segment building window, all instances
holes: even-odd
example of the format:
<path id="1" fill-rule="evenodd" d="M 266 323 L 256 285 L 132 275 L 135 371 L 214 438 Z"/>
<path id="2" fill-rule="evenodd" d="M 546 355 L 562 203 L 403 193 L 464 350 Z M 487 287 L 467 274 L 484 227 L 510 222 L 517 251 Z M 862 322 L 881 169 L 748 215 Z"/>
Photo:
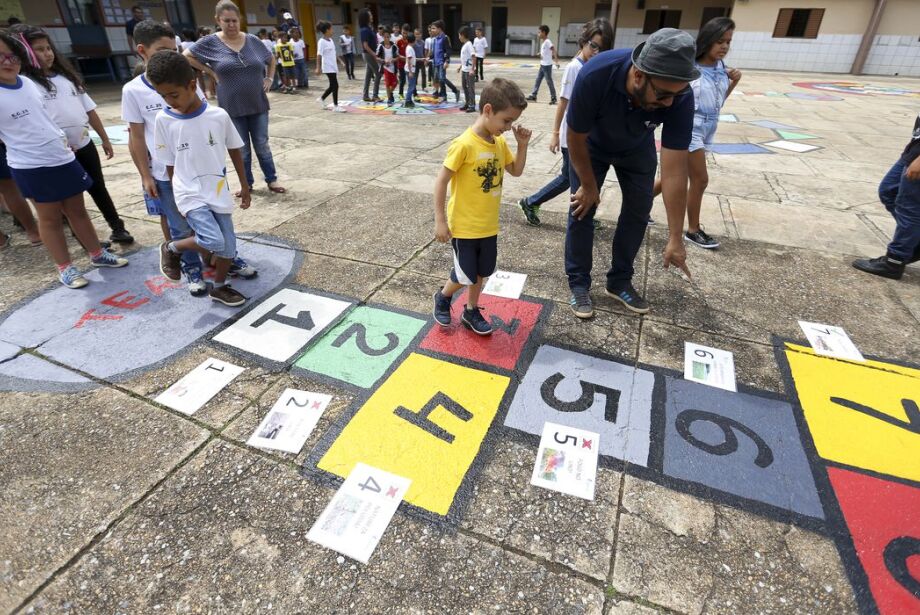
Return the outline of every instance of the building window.
<path id="1" fill-rule="evenodd" d="M 680 26 L 681 10 L 647 10 L 645 16 L 645 20 L 642 34 L 651 34 L 664 27 L 679 28 Z"/>
<path id="2" fill-rule="evenodd" d="M 820 26 L 825 9 L 780 9 L 773 34 L 773 38 L 808 38 L 813 39 L 817 38 Z"/>
<path id="3" fill-rule="evenodd" d="M 700 28 L 713 19 L 720 17 L 726 17 L 728 14 L 728 8 L 724 7 L 705 7 L 703 10 Z"/>

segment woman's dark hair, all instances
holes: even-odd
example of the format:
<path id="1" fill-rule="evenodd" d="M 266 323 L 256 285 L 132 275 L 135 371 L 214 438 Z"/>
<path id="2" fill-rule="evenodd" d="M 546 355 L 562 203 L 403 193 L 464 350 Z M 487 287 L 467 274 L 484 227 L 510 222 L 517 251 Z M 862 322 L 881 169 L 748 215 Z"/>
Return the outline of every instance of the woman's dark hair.
<path id="1" fill-rule="evenodd" d="M 187 28 L 182 31 L 182 35 L 183 39 L 187 42 L 195 42 L 197 38 L 196 30 Z"/>
<path id="2" fill-rule="evenodd" d="M 364 8 L 359 11 L 358 16 L 358 23 L 359 27 L 369 27 L 371 22 L 371 13 L 369 9 Z"/>
<path id="3" fill-rule="evenodd" d="M 4 43 L 10 50 L 14 54 L 20 59 L 21 72 L 31 65 L 30 57 L 21 40 L 15 35 L 8 30 L 0 30 L 0 42 Z"/>
<path id="4" fill-rule="evenodd" d="M 596 18 L 584 24 L 581 35 L 578 42 L 579 49 L 585 45 L 596 36 L 600 35 L 602 39 L 599 51 L 605 51 L 612 48 L 614 37 L 613 29 L 609 21 L 605 18 Z"/>
<path id="5" fill-rule="evenodd" d="M 332 26 L 330 22 L 322 20 L 317 23 L 316 28 L 318 33 L 323 34 L 328 30 L 332 28 Z"/>
<path id="6" fill-rule="evenodd" d="M 10 27 L 11 33 L 24 36 L 30 46 L 41 40 L 47 41 L 55 57 L 49 71 L 63 76 L 73 83 L 78 92 L 84 92 L 84 81 L 69 62 L 56 48 L 48 33 L 38 27 L 21 24 Z M 53 90 L 54 86 L 44 73 L 42 66 L 35 67 L 29 61 L 21 66 L 21 71 L 49 91 Z"/>
<path id="7" fill-rule="evenodd" d="M 723 37 L 726 32 L 734 30 L 736 27 L 735 23 L 732 19 L 725 17 L 717 17 L 707 22 L 700 30 L 697 38 L 696 47 L 696 58 L 697 60 L 705 55 L 713 45 L 717 43 L 719 39 Z"/>

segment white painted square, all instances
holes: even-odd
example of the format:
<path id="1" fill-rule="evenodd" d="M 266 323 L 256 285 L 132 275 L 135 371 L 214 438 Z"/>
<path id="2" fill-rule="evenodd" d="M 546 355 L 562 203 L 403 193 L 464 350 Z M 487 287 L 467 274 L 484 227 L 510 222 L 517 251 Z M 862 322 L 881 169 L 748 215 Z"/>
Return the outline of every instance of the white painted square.
<path id="1" fill-rule="evenodd" d="M 685 341 L 685 354 L 684 379 L 734 392 L 738 391 L 736 385 L 735 370 L 732 352 L 708 347 Z"/>
<path id="2" fill-rule="evenodd" d="M 733 123 L 737 123 L 738 119 L 736 115 L 732 114 L 719 114 L 719 122 Z"/>
<path id="3" fill-rule="evenodd" d="M 545 422 L 530 484 L 540 487 L 589 500 L 594 499 L 597 466 L 600 437 L 597 433 L 565 426 L 549 422 Z"/>
<path id="4" fill-rule="evenodd" d="M 502 271 L 496 271 L 488 280 L 482 292 L 490 295 L 503 297 L 511 299 L 518 299 L 522 293 L 527 278 L 526 274 Z"/>
<path id="5" fill-rule="evenodd" d="M 411 480 L 358 462 L 310 530 L 307 536 L 309 540 L 366 564 L 376 547 L 411 484 Z"/>
<path id="6" fill-rule="evenodd" d="M 296 454 L 300 452 L 306 440 L 312 432 L 333 397 L 325 394 L 308 392 L 287 387 L 246 443 L 251 446 Z"/>
<path id="7" fill-rule="evenodd" d="M 840 327 L 802 321 L 798 322 L 816 354 L 861 362 L 866 360 L 844 330 Z"/>
<path id="8" fill-rule="evenodd" d="M 156 397 L 154 401 L 188 415 L 192 415 L 246 369 L 214 358 L 209 358 Z"/>
<path id="9" fill-rule="evenodd" d="M 216 336 L 214 340 L 271 360 L 282 362 L 290 358 L 320 333 L 350 306 L 349 302 L 286 288 L 265 299 L 259 306 Z M 276 319 L 262 319 L 276 310 Z"/>
<path id="10" fill-rule="evenodd" d="M 788 151 L 799 153 L 804 153 L 819 149 L 818 147 L 799 142 L 783 140 L 774 141 L 765 143 L 764 145 Z"/>

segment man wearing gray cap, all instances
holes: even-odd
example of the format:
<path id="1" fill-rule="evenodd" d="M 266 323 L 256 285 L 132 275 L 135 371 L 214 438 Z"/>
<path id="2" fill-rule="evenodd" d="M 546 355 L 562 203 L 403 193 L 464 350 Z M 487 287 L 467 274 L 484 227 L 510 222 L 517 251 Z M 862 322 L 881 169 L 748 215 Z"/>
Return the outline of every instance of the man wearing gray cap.
<path id="1" fill-rule="evenodd" d="M 578 76 L 567 112 L 572 207 L 568 219 L 565 247 L 565 267 L 571 292 L 570 305 L 576 316 L 587 319 L 594 315 L 590 293 L 594 230 L 593 219 L 599 200 L 599 191 L 612 165 L 622 192 L 622 206 L 613 240 L 611 265 L 606 277 L 605 291 L 635 313 L 648 313 L 649 305 L 632 285 L 633 263 L 643 241 L 652 204 L 657 161 L 654 134 L 656 127 L 663 124 L 661 156 L 662 193 L 667 211 L 669 239 L 663 255 L 665 269 L 671 265 L 681 268 L 689 277 L 682 234 L 687 198 L 688 156 L 694 113 L 694 102 L 689 83 L 700 76 L 694 61 L 696 48 L 694 39 L 688 33 L 672 28 L 658 30 L 633 50 L 613 50 L 597 54 Z"/>

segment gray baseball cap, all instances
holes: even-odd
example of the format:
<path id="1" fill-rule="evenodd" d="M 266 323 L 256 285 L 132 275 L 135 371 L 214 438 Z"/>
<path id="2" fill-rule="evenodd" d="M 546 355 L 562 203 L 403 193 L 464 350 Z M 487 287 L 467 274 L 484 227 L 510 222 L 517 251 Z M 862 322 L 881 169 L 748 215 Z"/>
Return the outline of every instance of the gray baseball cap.
<path id="1" fill-rule="evenodd" d="M 663 28 L 650 35 L 646 41 L 635 47 L 632 53 L 632 61 L 636 68 L 649 75 L 677 81 L 694 81 L 700 77 L 700 71 L 695 67 L 696 44 L 692 36 L 686 32 L 675 28 Z"/>

